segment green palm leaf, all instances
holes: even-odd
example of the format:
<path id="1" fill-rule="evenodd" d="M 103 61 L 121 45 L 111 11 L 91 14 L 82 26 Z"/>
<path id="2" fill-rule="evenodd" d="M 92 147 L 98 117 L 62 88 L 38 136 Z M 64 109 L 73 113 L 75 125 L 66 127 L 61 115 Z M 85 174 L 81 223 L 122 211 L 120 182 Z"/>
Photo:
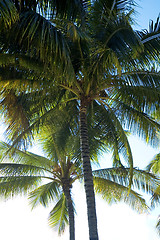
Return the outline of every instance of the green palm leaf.
<path id="1" fill-rule="evenodd" d="M 139 190 L 151 195 L 151 205 L 152 207 L 156 206 L 153 204 L 159 203 L 160 199 L 160 195 L 159 186 L 160 186 L 159 182 L 159 178 L 158 178 L 154 175 L 146 171 L 137 169 L 134 168 L 133 170 L 132 187 Z M 127 168 L 126 168 L 120 167 L 122 168 L 115 168 L 105 169 L 93 171 L 93 176 L 108 180 L 116 183 L 126 187 L 128 186 L 130 177 L 129 171 L 131 171 Z"/>
<path id="2" fill-rule="evenodd" d="M 121 109 L 121 113 L 124 114 L 121 120 L 123 120 L 124 124 L 124 126 L 132 132 L 136 133 L 139 136 L 143 138 L 146 142 L 151 144 L 152 146 L 156 146 L 156 145 L 158 142 L 158 130 L 160 126 L 158 122 L 157 122 L 149 115 L 141 111 L 137 111 L 136 109 L 131 106 L 123 104 L 120 104 L 122 105 L 118 108 Z"/>
<path id="3" fill-rule="evenodd" d="M 7 177 L 0 177 L 0 193 L 3 199 L 3 197 L 6 199 L 12 198 L 13 196 L 17 196 L 18 194 L 22 195 L 23 194 L 28 194 L 29 191 L 34 188 L 40 184 L 42 179 L 41 176 L 11 176 Z"/>
<path id="4" fill-rule="evenodd" d="M 0 163 L 0 172 L 3 176 L 4 175 L 8 177 L 13 176 L 32 176 L 36 175 L 43 176 L 44 174 L 45 169 L 44 169 L 36 166 L 24 164 L 8 163 Z"/>
<path id="5" fill-rule="evenodd" d="M 59 184 L 55 181 L 53 181 L 40 186 L 33 191 L 29 193 L 30 204 L 31 204 L 33 208 L 38 204 L 41 204 L 46 207 L 50 202 L 52 202 L 59 197 L 60 190 L 59 189 Z"/>
<path id="6" fill-rule="evenodd" d="M 23 77 L 26 72 L 26 77 L 27 77 L 28 74 L 28 80 L 30 75 L 31 77 L 31 72 L 29 75 L 29 69 L 32 69 L 32 74 L 34 71 L 34 75 L 36 75 L 36 74 L 42 77 L 44 72 L 44 65 L 40 60 L 33 58 L 30 57 L 25 54 L 19 53 L 12 54 L 8 53 L 2 53 L 4 52 L 0 53 L 0 66 L 3 67 L 3 70 L 2 67 L 0 73 L 1 75 L 1 81 L 4 80 L 8 80 L 8 81 L 12 79 L 13 80 L 17 78 L 21 79 L 21 82 L 23 79 L 23 85 L 26 80 L 27 82 L 27 78 L 23 78 Z M 13 73 L 13 69 L 12 69 L 7 66 L 9 66 L 15 67 L 14 75 Z M 24 70 L 24 72 L 22 75 L 20 71 Z M 17 73 L 17 76 L 15 76 L 15 73 Z M 32 81 L 33 79 L 33 73 L 32 75 Z M 11 73 L 9 76 L 9 72 Z M 29 84 L 29 80 L 28 82 L 28 86 Z M 6 73 L 5 71 L 6 68 Z M 39 80 L 40 82 L 40 77 Z"/>
<path id="7" fill-rule="evenodd" d="M 78 18 L 79 20 L 84 21 L 83 19 L 84 19 L 89 6 L 90 6 L 90 1 L 86 0 L 82 1 L 78 0 L 79 1 L 72 0 L 69 2 L 65 2 L 62 0 L 57 1 L 53 1 L 49 0 L 50 1 L 43 0 L 39 0 L 37 4 L 36 2 L 35 5 L 38 5 L 38 10 L 42 15 L 51 20 L 52 19 L 56 17 L 54 16 L 57 16 L 61 18 L 74 19 L 74 20 Z M 33 6 L 32 9 L 34 7 L 34 3 L 33 2 Z M 29 3 L 25 2 L 26 5 Z"/>
<path id="8" fill-rule="evenodd" d="M 160 172 L 160 153 L 156 155 L 155 156 L 151 161 L 146 168 L 148 172 L 149 171 L 150 171 L 156 174 L 159 174 Z"/>
<path id="9" fill-rule="evenodd" d="M 0 25 L 4 23 L 4 26 L 7 27 L 11 27 L 11 24 L 17 20 L 18 18 L 18 13 L 15 6 L 11 0 L 1 0 L 0 3 Z"/>
<path id="10" fill-rule="evenodd" d="M 156 227 L 159 237 L 160 235 L 160 220 L 158 216 L 158 221 L 156 225 Z"/>
<path id="11" fill-rule="evenodd" d="M 10 161 L 10 162 L 19 163 L 23 164 L 27 166 L 27 165 L 34 169 L 35 166 L 35 171 L 37 167 L 37 171 L 42 171 L 43 173 L 43 169 L 48 170 L 49 170 L 52 165 L 51 161 L 44 157 L 27 151 L 23 151 L 16 149 L 12 150 L 14 151 L 14 154 L 8 152 L 10 149 L 12 147 L 4 142 L 0 141 L 0 161 L 5 160 L 5 162 Z M 18 167 L 18 164 L 17 165 Z M 20 164 L 19 165 L 20 167 Z"/>
<path id="12" fill-rule="evenodd" d="M 109 125 L 111 125 L 110 133 L 112 130 L 113 137 L 112 142 L 113 150 L 114 164 L 115 166 L 119 164 L 121 165 L 120 160 L 119 154 L 122 154 L 128 165 L 129 166 L 130 166 L 131 179 L 132 179 L 133 163 L 132 153 L 130 147 L 126 134 L 121 124 L 114 111 L 110 107 L 109 110 L 104 112 L 105 116 L 109 123 L 107 125 L 111 124 Z M 102 104 L 106 105 L 104 100 L 102 103 Z M 131 181 L 130 184 L 131 186 Z M 106 107 L 108 107 L 107 105 Z"/>
<path id="13" fill-rule="evenodd" d="M 137 32 L 144 46 L 144 51 L 140 58 L 141 63 L 143 64 L 144 59 L 147 63 L 152 64 L 152 60 L 153 60 L 157 59 L 158 55 L 156 54 L 159 52 L 160 46 L 159 40 L 160 38 L 160 30 L 159 17 L 158 17 L 155 24 L 154 25 L 152 20 L 151 22 L 150 20 L 149 31 L 145 30 Z"/>
<path id="14" fill-rule="evenodd" d="M 141 213 L 144 212 L 148 212 L 149 208 L 144 199 L 141 195 L 136 192 L 132 190 L 128 193 L 128 188 L 115 182 L 108 180 L 96 177 L 94 179 L 94 185 L 96 193 L 100 194 L 104 200 L 111 204 L 111 203 L 115 202 L 115 203 L 123 201 L 133 208 L 135 210 Z"/>
<path id="15" fill-rule="evenodd" d="M 149 171 L 153 173 L 158 175 L 159 178 L 160 167 L 159 169 L 160 165 L 160 154 L 157 154 L 150 162 L 146 168 L 148 172 Z M 154 207 L 158 204 L 160 203 L 159 192 L 160 194 L 160 186 L 158 185 L 155 192 L 154 193 L 153 195 L 152 193 L 152 197 L 151 201 L 152 207 Z M 158 228 L 159 228 L 158 224 L 157 227 Z"/>
<path id="16" fill-rule="evenodd" d="M 64 231 L 66 223 L 67 225 L 68 223 L 68 219 L 67 208 L 67 204 L 66 199 L 63 193 L 61 196 L 61 197 L 54 207 L 50 213 L 48 220 L 50 226 L 56 228 L 58 228 L 58 233 L 60 234 Z"/>
<path id="17" fill-rule="evenodd" d="M 63 36 L 61 32 L 56 29 L 56 27 L 47 20 L 40 15 L 36 13 L 32 12 L 28 11 L 30 12 L 26 12 L 20 16 L 20 23 L 15 26 L 15 30 L 16 34 L 14 37 L 15 41 L 17 41 L 20 45 L 23 51 L 27 51 L 28 52 L 30 56 L 34 56 L 39 57 L 41 61 L 47 63 L 52 64 L 52 70 L 54 66 L 55 61 L 58 67 L 54 69 L 56 70 L 63 71 L 62 67 L 65 62 L 67 69 L 71 71 L 73 76 L 73 73 L 70 61 L 69 50 L 66 41 Z M 13 38 L 13 36 L 10 37 Z M 27 47 L 30 46 L 29 48 Z"/>

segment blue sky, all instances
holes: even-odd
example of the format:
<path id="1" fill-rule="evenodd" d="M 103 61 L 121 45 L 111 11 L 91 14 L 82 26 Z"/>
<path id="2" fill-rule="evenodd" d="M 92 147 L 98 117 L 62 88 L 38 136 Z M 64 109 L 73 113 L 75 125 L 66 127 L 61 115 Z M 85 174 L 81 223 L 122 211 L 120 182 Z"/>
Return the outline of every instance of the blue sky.
<path id="1" fill-rule="evenodd" d="M 97 209 L 99 232 L 100 240 L 107 240 L 105 239 L 114 240 L 129 240 L 157 240 L 159 239 L 154 228 L 156 223 L 157 217 L 160 212 L 160 207 L 154 210 L 151 215 L 144 214 L 140 215 L 133 211 L 127 206 L 123 204 L 108 206 L 105 202 L 98 198 L 97 201 Z M 0 227 L 1 225 L 0 238 L 7 240 L 11 239 L 22 240 L 34 239 L 43 240 L 45 239 L 50 240 L 68 240 L 68 229 L 60 239 L 57 235 L 57 233 L 50 229 L 47 224 L 47 219 L 50 209 L 45 209 L 40 206 L 31 212 L 30 206 L 28 206 L 28 200 L 20 197 L 15 199 L 4 202 L 0 202 Z M 77 208 L 76 225 L 76 240 L 88 240 L 88 232 L 86 211 L 85 198 L 84 192 L 78 184 L 73 190 L 73 194 L 75 198 Z M 139 26 L 135 27 L 137 29 L 148 28 L 148 23 L 151 18 L 155 21 L 160 11 L 160 0 L 142 0 L 138 2 L 139 6 L 136 10 L 140 13 L 136 15 Z M 144 168 L 155 154 L 158 153 L 159 149 L 153 149 L 142 142 L 135 137 L 131 137 L 130 141 L 133 153 L 135 166 L 140 168 Z M 111 163 L 110 159 L 110 155 L 105 155 L 103 158 L 102 167 L 109 167 Z"/>
<path id="2" fill-rule="evenodd" d="M 139 26 L 138 26 L 135 28 L 142 29 L 147 28 L 148 30 L 149 21 L 152 20 L 156 21 L 157 18 L 160 12 L 160 0 L 139 0 L 137 2 L 139 6 L 139 7 L 136 8 L 136 11 L 138 11 L 136 19 Z"/>

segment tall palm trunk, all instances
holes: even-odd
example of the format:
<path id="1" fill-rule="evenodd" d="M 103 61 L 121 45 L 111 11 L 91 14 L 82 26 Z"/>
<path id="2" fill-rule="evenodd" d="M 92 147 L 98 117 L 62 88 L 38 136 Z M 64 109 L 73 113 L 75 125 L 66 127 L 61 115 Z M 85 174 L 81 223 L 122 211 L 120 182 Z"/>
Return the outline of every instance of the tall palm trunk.
<path id="1" fill-rule="evenodd" d="M 67 200 L 67 204 L 69 217 L 69 230 L 70 240 L 75 240 L 75 224 L 74 215 L 73 202 L 71 196 L 71 186 L 69 184 L 65 184 L 63 187 L 63 189 L 65 196 Z"/>
<path id="2" fill-rule="evenodd" d="M 93 183 L 93 179 L 91 165 L 89 151 L 88 133 L 87 122 L 87 115 L 86 117 L 87 110 L 87 106 L 83 103 L 85 102 L 81 101 L 80 114 L 80 132 L 81 148 L 81 152 L 83 163 L 83 164 L 84 184 L 86 196 L 87 208 L 88 219 L 89 231 L 89 236 L 90 240 L 98 240 L 97 220 L 96 214 L 95 197 Z"/>

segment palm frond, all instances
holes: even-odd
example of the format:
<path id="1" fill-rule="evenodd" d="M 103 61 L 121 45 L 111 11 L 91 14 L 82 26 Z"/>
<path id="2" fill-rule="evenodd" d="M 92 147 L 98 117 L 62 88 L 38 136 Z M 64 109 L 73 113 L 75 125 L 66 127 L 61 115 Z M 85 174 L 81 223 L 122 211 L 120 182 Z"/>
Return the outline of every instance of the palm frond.
<path id="1" fill-rule="evenodd" d="M 157 207 L 160 203 L 160 184 L 159 184 L 156 189 L 152 195 L 151 200 L 151 207 L 153 208 Z"/>
<path id="2" fill-rule="evenodd" d="M 51 101 L 51 105 L 47 102 L 44 101 L 46 101 L 46 97 L 44 95 L 44 98 L 40 96 L 35 93 L 35 97 L 37 104 L 36 106 L 34 101 L 33 103 L 34 98 L 26 99 L 26 96 L 24 96 L 24 101 L 21 102 L 21 107 L 23 107 L 25 113 L 26 111 L 28 116 L 29 113 L 30 115 L 30 126 L 22 131 L 18 128 L 19 129 L 15 128 L 15 130 L 20 131 L 21 131 L 19 135 L 11 142 L 12 148 L 16 146 L 20 147 L 29 144 L 30 139 L 32 136 L 32 134 L 37 134 L 40 130 L 42 125 L 46 127 L 47 125 L 46 130 L 51 124 L 54 130 L 59 129 L 58 134 L 58 138 L 57 139 L 59 147 L 64 146 L 64 143 L 73 131 L 73 135 L 77 135 L 76 134 L 78 127 L 78 120 L 76 119 L 75 118 L 73 114 L 77 113 L 78 109 L 77 108 L 77 103 L 73 105 L 72 103 L 72 108 L 65 108 L 65 103 L 64 105 L 62 102 L 62 106 L 64 106 L 63 110 L 57 106 L 57 101 L 61 101 L 58 99 L 61 98 L 61 92 L 59 92 L 55 98 L 55 102 Z M 52 94 L 50 94 L 48 100 L 50 101 L 52 98 Z M 11 134 L 14 134 L 14 130 L 13 132 L 11 130 Z M 23 99 L 23 95 L 21 99 L 22 100 Z"/>
<path id="3" fill-rule="evenodd" d="M 154 173 L 155 174 L 159 174 L 160 172 L 160 153 L 156 155 L 155 156 L 152 160 L 151 160 L 149 164 L 147 165 L 146 170 Z"/>
<path id="4" fill-rule="evenodd" d="M 128 166 L 130 166 L 130 170 L 131 178 L 132 180 L 133 164 L 133 159 L 131 149 L 129 144 L 128 139 L 124 130 L 119 120 L 114 111 L 110 108 L 108 112 L 110 119 L 112 122 L 113 127 L 114 125 L 113 131 L 114 131 L 116 135 L 115 144 L 115 149 L 113 144 L 113 148 L 116 155 L 119 155 L 120 152 L 124 157 L 124 158 L 127 162 Z"/>
<path id="5" fill-rule="evenodd" d="M 22 164 L 12 163 L 0 163 L 0 173 L 3 177 L 3 174 L 5 177 L 16 176 L 33 176 L 38 175 L 43 177 L 44 175 L 44 171 L 46 171 L 42 168 L 31 165 Z"/>
<path id="6" fill-rule="evenodd" d="M 29 193 L 29 197 L 30 203 L 32 207 L 33 208 L 37 206 L 39 204 L 41 204 L 46 207 L 47 205 L 56 199 L 57 199 L 60 193 L 59 184 L 55 181 L 50 182 L 40 186 L 33 191 Z"/>
<path id="7" fill-rule="evenodd" d="M 127 60 L 128 62 L 129 60 L 128 65 L 133 66 L 135 66 L 134 60 L 138 53 L 142 52 L 143 50 L 143 46 L 142 44 L 135 33 L 131 27 L 129 20 L 129 15 L 122 14 L 120 15 L 117 14 L 115 17 L 114 13 L 111 18 L 105 18 L 102 23 L 100 22 L 98 26 L 96 24 L 93 34 L 93 40 L 97 39 L 99 41 L 95 43 L 97 45 L 97 50 L 96 54 L 99 58 L 94 60 L 100 61 L 99 67 L 101 69 L 100 64 L 109 69 L 113 72 L 112 69 L 115 67 L 109 64 L 113 63 L 113 59 L 116 59 L 115 56 L 117 57 L 116 64 L 116 66 L 119 72 L 121 71 L 122 65 L 127 65 Z M 112 61 L 108 60 L 112 57 Z"/>
<path id="8" fill-rule="evenodd" d="M 135 210 L 139 212 L 148 212 L 149 208 L 144 200 L 141 195 L 136 192 L 132 190 L 128 191 L 130 190 L 126 187 L 115 182 L 108 180 L 96 177 L 95 177 L 94 181 L 94 185 L 96 193 L 100 194 L 104 200 L 105 199 L 108 203 L 112 204 L 111 203 L 115 202 L 115 203 L 123 201 L 130 206 Z M 128 193 L 129 191 L 129 195 Z"/>
<path id="9" fill-rule="evenodd" d="M 141 68 L 141 67 L 136 69 L 136 70 L 125 71 L 121 76 L 122 76 L 121 81 L 123 81 L 123 83 L 127 83 L 127 86 L 122 86 L 122 84 L 121 83 L 120 87 L 141 87 L 145 88 L 150 87 L 152 88 L 150 89 L 155 91 L 159 86 L 159 81 L 158 81 L 160 73 L 159 72 L 155 67 L 153 64 L 151 64 L 149 69 L 145 68 Z M 118 80 L 120 79 L 116 79 L 116 81 Z"/>
<path id="10" fill-rule="evenodd" d="M 132 187 L 135 189 L 137 189 L 146 193 L 150 195 L 151 197 L 151 207 L 153 207 L 157 204 L 158 204 L 160 200 L 160 196 L 159 185 L 160 185 L 159 178 L 153 174 L 150 173 L 144 170 L 142 170 L 134 168 L 133 170 Z M 122 185 L 126 187 L 128 186 L 129 180 L 129 169 L 127 168 L 122 168 L 124 167 L 120 168 L 112 168 L 99 170 L 93 171 L 93 176 L 103 178 L 101 179 L 106 179 Z"/>
<path id="11" fill-rule="evenodd" d="M 3 67 L 3 72 L 6 67 L 8 72 L 12 70 L 13 72 L 13 67 L 15 67 L 15 72 L 17 69 L 17 75 L 18 77 L 18 73 L 22 75 L 22 70 L 26 70 L 25 71 L 23 71 L 23 75 L 27 70 L 33 73 L 33 71 L 35 76 L 38 73 L 42 75 L 40 76 L 44 76 L 41 74 L 44 73 L 45 67 L 44 65 L 39 59 L 30 57 L 24 54 L 20 53 L 10 54 L 12 53 L 6 53 L 1 52 L 0 55 L 0 62 L 1 70 L 0 72 L 2 77 L 3 75 L 5 76 L 2 71 L 2 69 Z M 10 78 L 11 79 L 14 77 L 15 73 L 12 72 L 12 74 Z M 49 71 L 47 71 L 48 73 L 49 75 Z M 10 79 L 9 78 L 7 75 L 8 79 Z M 9 67 L 10 65 L 10 69 Z M 33 74 L 32 75 L 33 77 Z"/>
<path id="12" fill-rule="evenodd" d="M 150 21 L 149 30 L 150 31 L 145 30 L 137 32 L 140 39 L 143 44 L 144 48 L 144 50 L 139 59 L 142 64 L 145 63 L 151 64 L 159 58 L 160 42 L 160 24 L 159 17 L 158 17 L 156 22 L 154 25 L 153 21 Z"/>
<path id="13" fill-rule="evenodd" d="M 142 33 L 144 33 L 142 39 L 141 38 L 142 43 L 143 43 L 146 44 L 144 43 L 150 42 L 151 46 L 152 44 L 153 43 L 149 41 L 155 40 L 153 39 L 159 40 L 160 34 L 160 22 L 159 15 L 156 20 L 155 25 L 153 21 L 154 20 L 150 20 L 149 27 L 149 31 L 147 31 L 147 30 Z"/>
<path id="14" fill-rule="evenodd" d="M 50 115 L 54 109 L 52 109 L 50 110 L 42 115 L 42 116 L 39 117 L 38 115 L 37 119 L 31 124 L 30 125 L 30 126 L 26 128 L 22 131 L 21 131 L 19 135 L 14 138 L 12 136 L 12 141 L 11 148 L 15 147 L 15 146 L 19 148 L 22 147 L 25 149 L 30 145 L 33 143 L 31 142 L 32 136 L 32 132 L 38 131 L 36 130 L 39 129 L 40 124 L 42 123 L 44 119 Z M 17 130 L 17 128 L 14 129 Z M 13 132 L 14 134 L 14 131 Z M 11 133 L 12 135 L 12 132 Z"/>
<path id="15" fill-rule="evenodd" d="M 48 159 L 42 156 L 26 151 L 22 151 L 17 149 L 13 149 L 13 153 L 11 150 L 11 152 L 9 151 L 11 147 L 11 146 L 4 142 L 0 141 L 0 161 L 5 161 L 6 163 L 6 164 L 10 162 L 18 164 L 22 164 L 30 166 L 36 169 L 36 168 L 43 172 L 43 169 L 47 171 L 50 169 L 53 163 Z"/>
<path id="16" fill-rule="evenodd" d="M 1 198 L 3 198 L 7 199 L 11 198 L 20 194 L 20 195 L 24 194 L 28 194 L 29 191 L 35 188 L 40 184 L 42 179 L 41 176 L 11 176 L 7 177 L 0 177 L 0 194 Z"/>
<path id="17" fill-rule="evenodd" d="M 136 110 L 136 109 L 131 106 L 123 104 L 122 103 L 119 109 L 121 109 L 121 113 L 125 113 L 124 114 L 121 120 L 124 124 L 125 128 L 132 132 L 136 134 L 143 139 L 148 143 L 152 145 L 152 146 L 156 146 L 158 143 L 159 142 L 158 137 L 158 133 L 160 126 L 158 122 L 153 118 L 147 114 L 141 111 Z"/>
<path id="18" fill-rule="evenodd" d="M 158 143 L 158 132 L 160 126 L 156 118 L 159 111 L 159 99 L 160 95 L 157 84 L 153 83 L 151 87 L 149 82 L 145 84 L 148 86 L 143 86 L 138 84 L 134 85 L 124 86 L 125 85 L 119 86 L 119 89 L 111 89 L 110 94 L 110 98 L 113 99 L 112 108 L 117 109 L 115 113 L 120 121 L 124 128 L 130 130 L 131 132 L 133 131 L 141 137 L 142 137 L 148 142 L 154 145 Z M 158 82 L 158 75 L 157 80 Z"/>
<path id="19" fill-rule="evenodd" d="M 156 226 L 157 231 L 159 236 L 160 236 L 160 217 L 158 217 L 158 220 Z"/>
<path id="20" fill-rule="evenodd" d="M 88 0 L 81 1 L 79 0 L 78 1 L 72 0 L 69 2 L 65 2 L 62 0 L 57 1 L 53 1 L 49 0 L 50 1 L 42 0 L 41 0 L 34 4 L 38 5 L 36 10 L 40 13 L 45 17 L 50 20 L 51 20 L 56 17 L 58 17 L 66 19 L 78 20 L 83 22 L 85 17 L 86 17 L 87 12 L 90 5 L 90 1 Z M 26 1 L 25 4 L 27 5 Z"/>
<path id="21" fill-rule="evenodd" d="M 15 92 L 12 90 L 11 90 L 5 94 L 3 94 L 3 99 L 0 104 L 6 106 L 5 112 L 7 116 L 6 115 L 7 120 L 6 120 L 9 124 L 7 129 L 6 130 L 10 135 L 10 132 L 14 132 L 12 137 L 13 139 L 15 138 L 23 131 L 27 128 L 29 127 L 29 120 L 20 101 L 18 96 L 16 96 Z M 25 139 L 23 139 L 24 141 L 25 143 Z"/>
<path id="22" fill-rule="evenodd" d="M 19 23 L 15 26 L 14 33 L 16 33 L 13 38 L 12 34 L 11 37 L 13 42 L 15 38 L 15 43 L 17 42 L 22 52 L 27 52 L 29 56 L 38 57 L 41 61 L 46 63 L 51 64 L 53 71 L 64 71 L 63 66 L 72 72 L 72 76 L 74 74 L 70 60 L 69 51 L 67 44 L 63 35 L 56 27 L 47 20 L 40 15 L 31 11 L 29 11 L 20 15 L 20 19 Z M 55 69 L 54 65 L 55 61 L 57 66 Z"/>
<path id="23" fill-rule="evenodd" d="M 18 18 L 18 13 L 16 8 L 14 4 L 11 0 L 1 0 L 0 3 L 0 22 L 1 28 L 3 23 L 4 23 L 4 27 L 11 27 L 11 24 L 15 22 Z"/>
<path id="24" fill-rule="evenodd" d="M 56 228 L 58 228 L 58 233 L 60 234 L 64 231 L 66 223 L 68 225 L 69 222 L 68 217 L 67 202 L 64 194 L 62 194 L 61 197 L 54 207 L 50 213 L 48 220 L 50 226 Z"/>
<path id="25" fill-rule="evenodd" d="M 109 18 L 113 11 L 119 12 L 130 11 L 135 5 L 135 1 L 131 0 L 110 0 L 106 2 L 105 0 L 96 0 L 98 1 L 93 1 L 92 6 L 93 10 L 93 16 L 95 19 L 95 21 L 97 16 L 97 22 L 101 22 L 99 20 L 104 18 L 102 16 L 104 15 Z M 101 19 L 100 17 L 101 15 Z"/>

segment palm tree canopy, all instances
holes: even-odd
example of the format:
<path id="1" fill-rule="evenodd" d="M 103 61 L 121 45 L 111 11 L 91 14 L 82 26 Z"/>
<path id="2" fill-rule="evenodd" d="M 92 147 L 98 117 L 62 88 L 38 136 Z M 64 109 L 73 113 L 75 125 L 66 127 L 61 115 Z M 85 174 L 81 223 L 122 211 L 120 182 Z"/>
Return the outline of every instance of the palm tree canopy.
<path id="1" fill-rule="evenodd" d="M 66 198 L 64 194 L 64 188 L 68 183 L 70 187 L 77 178 L 78 174 L 78 164 L 71 158 L 64 157 L 55 162 L 54 159 L 47 158 L 28 152 L 24 152 L 20 150 L 15 150 L 13 154 L 7 154 L 5 158 L 4 158 L 5 152 L 11 147 L 7 144 L 1 141 L 1 160 L 4 159 L 3 163 L 1 163 L 0 191 L 1 196 L 5 198 L 11 198 L 19 194 L 27 194 L 29 198 L 31 206 L 33 208 L 40 204 L 46 207 L 47 206 L 52 203 L 56 204 L 51 211 L 49 217 L 49 224 L 53 227 L 58 228 L 59 235 L 63 232 L 65 227 L 68 222 L 68 214 Z"/>
<path id="2" fill-rule="evenodd" d="M 0 149 L 1 157 L 0 170 L 1 174 L 0 181 L 0 191 L 1 197 L 7 198 L 11 198 L 19 194 L 28 194 L 32 208 L 38 205 L 36 204 L 41 204 L 46 207 L 51 203 L 57 201 L 53 209 L 51 210 L 49 218 L 49 223 L 52 227 L 56 227 L 59 223 L 59 231 L 64 230 L 65 222 L 68 223 L 66 202 L 64 194 L 62 194 L 62 187 L 63 181 L 62 173 L 66 176 L 65 171 L 62 171 L 61 167 L 65 170 L 70 169 L 70 172 L 68 176 L 71 184 L 77 179 L 82 180 L 81 166 L 78 171 L 78 165 L 70 162 L 66 163 L 62 160 L 63 164 L 59 165 L 55 160 L 43 157 L 27 151 L 15 150 L 14 154 L 5 154 L 10 147 L 10 146 L 4 142 L 0 142 Z M 129 173 L 129 169 L 119 167 L 121 168 L 115 168 L 99 169 L 93 171 L 95 190 L 104 199 L 109 203 L 123 201 L 139 212 L 149 211 L 149 209 L 145 201 L 142 196 L 132 189 L 128 194 Z M 156 193 L 156 189 L 159 184 L 159 179 L 143 170 L 134 169 L 133 180 L 133 188 L 142 190 L 152 196 Z M 155 202 L 159 202 L 160 196 L 158 193 Z M 62 212 L 66 214 L 63 217 Z M 62 219 L 59 218 L 61 215 Z"/>
<path id="3" fill-rule="evenodd" d="M 123 151 L 131 152 L 129 151 L 123 130 L 128 129 L 135 132 L 146 140 L 154 145 L 157 141 L 157 131 L 159 124 L 154 121 L 153 117 L 157 114 L 159 107 L 159 72 L 153 69 L 153 60 L 157 60 L 157 55 L 159 47 L 159 37 L 150 39 L 150 36 L 156 36 L 159 31 L 158 22 L 151 32 L 134 32 L 130 25 L 131 13 L 124 14 L 122 11 L 130 1 L 114 1 L 108 1 L 108 5 L 103 1 L 95 1 L 92 5 L 90 14 L 84 31 L 81 25 L 77 24 L 73 21 L 63 19 L 63 22 L 56 19 L 53 25 L 44 25 L 42 30 L 42 24 L 38 24 L 34 23 L 32 29 L 33 33 L 30 35 L 21 20 L 20 24 L 26 29 L 24 34 L 31 36 L 32 40 L 31 49 L 25 49 L 25 43 L 22 44 L 21 53 L 16 50 L 13 55 L 14 49 L 4 45 L 2 50 L 5 54 L 0 55 L 1 68 L 2 96 L 2 106 L 9 106 L 12 95 L 18 95 L 19 101 L 23 101 L 23 95 L 38 99 L 36 102 L 40 102 L 40 97 L 42 93 L 46 101 L 42 100 L 39 105 L 43 103 L 46 109 L 50 111 L 56 104 L 58 92 L 61 91 L 58 101 L 77 101 L 77 107 L 79 106 L 78 99 L 82 99 L 87 105 L 95 102 L 92 106 L 100 111 L 104 113 L 113 135 L 121 135 L 120 140 L 124 142 Z M 51 70 L 46 61 L 49 56 L 49 65 L 55 64 L 53 60 L 62 62 L 67 61 L 65 67 L 68 72 L 64 72 L 64 76 L 57 76 L 56 72 L 63 70 L 57 61 L 56 69 L 53 65 Z M 49 29 L 50 33 L 44 33 L 51 35 L 40 40 L 40 49 L 37 44 L 38 32 L 43 36 L 40 31 Z M 63 50 L 60 42 L 50 43 L 54 38 L 51 32 L 55 27 L 59 30 L 56 37 L 57 41 L 64 41 Z M 22 131 L 28 127 L 27 117 L 21 114 L 21 118 L 24 126 L 20 131 Z M 100 19 L 96 23 L 97 17 L 97 11 L 101 11 L 105 9 Z M 35 55 L 35 51 L 40 52 L 45 50 L 45 52 L 37 56 Z M 33 93 L 27 94 L 35 88 L 38 90 Z M 8 112 L 7 119 L 11 113 L 7 107 L 5 108 Z M 54 53 L 58 54 L 56 58 L 51 58 Z M 36 41 L 37 50 L 35 50 L 34 37 Z M 41 112 L 37 107 L 37 115 Z M 51 50 L 55 45 L 57 50 Z M 115 146 L 120 149 L 118 142 Z M 47 45 L 47 49 L 43 47 L 43 44 Z M 15 119 L 9 120 L 15 123 Z M 42 18 L 39 14 L 37 19 Z M 58 51 L 64 50 L 62 54 Z M 47 19 L 46 24 L 50 24 Z M 43 58 L 45 61 L 45 66 L 43 63 Z M 37 28 L 33 29 L 36 24 Z M 39 62 L 36 57 L 40 58 Z M 23 92 L 22 96 L 19 92 Z M 10 109 L 14 107 L 10 105 Z M 16 114 L 12 114 L 14 118 Z M 118 152 L 115 148 L 114 152 Z M 10 50 L 13 53 L 9 54 Z M 23 38 L 28 41 L 26 37 Z M 34 51 L 34 54 L 30 53 Z"/>
<path id="4" fill-rule="evenodd" d="M 56 5 L 58 1 L 54 1 L 54 6 L 48 4 L 44 10 L 42 6 L 38 0 L 40 12 L 32 4 L 24 6 L 17 1 L 16 2 L 20 20 L 13 23 L 11 29 L 3 29 L 3 36 L 0 41 L 1 51 L 0 59 L 1 65 L 1 82 L 6 83 L 1 89 L 2 97 L 1 105 L 9 125 L 8 130 L 14 145 L 21 141 L 25 146 L 48 116 L 54 116 L 56 107 L 61 110 L 65 107 L 69 109 L 73 106 L 76 114 L 80 114 L 80 122 L 83 117 L 89 119 L 92 115 L 93 125 L 106 132 L 103 142 L 112 149 L 114 157 L 114 166 L 122 168 L 121 154 L 126 159 L 125 165 L 130 168 L 130 178 L 129 185 L 131 189 L 133 174 L 133 157 L 125 130 L 128 130 L 137 134 L 154 146 L 158 141 L 157 133 L 160 126 L 156 119 L 160 105 L 159 99 L 160 95 L 160 89 L 159 72 L 155 67 L 159 60 L 160 41 L 159 34 L 159 24 L 150 31 L 134 31 L 132 27 L 133 1 L 125 0 L 108 1 L 98 0 L 83 6 L 83 10 L 87 5 L 85 18 L 81 18 L 75 10 L 76 16 L 67 15 L 68 9 L 66 5 L 61 9 Z M 73 115 L 70 128 L 72 132 L 77 131 L 77 115 Z M 14 56 L 10 61 L 6 61 L 10 55 Z M 32 103 L 35 98 L 37 106 Z M 81 133 L 81 139 L 87 142 L 84 138 Z M 84 179 L 87 169 L 84 168 Z M 87 129 L 87 125 L 83 124 L 83 128 Z M 89 154 L 85 160 L 89 162 Z M 14 113 L 19 109 L 19 115 Z M 100 123 L 96 120 L 101 117 Z"/>

